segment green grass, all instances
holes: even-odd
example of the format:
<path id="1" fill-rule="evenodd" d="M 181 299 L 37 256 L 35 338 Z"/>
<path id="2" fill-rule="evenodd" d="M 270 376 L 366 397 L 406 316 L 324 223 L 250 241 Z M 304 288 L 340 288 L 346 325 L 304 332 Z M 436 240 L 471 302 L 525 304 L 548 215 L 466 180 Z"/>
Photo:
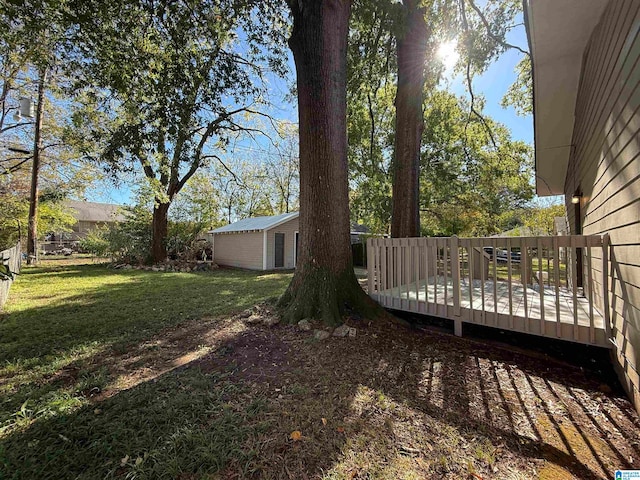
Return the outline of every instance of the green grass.
<path id="1" fill-rule="evenodd" d="M 259 274 L 245 271 L 221 270 L 210 273 L 165 273 L 136 270 L 123 271 L 107 269 L 103 266 L 75 266 L 62 268 L 27 269 L 12 288 L 10 301 L 0 324 L 0 362 L 39 363 L 78 350 L 93 349 L 116 343 L 129 343 L 142 339 L 163 328 L 192 318 L 221 315 L 246 308 L 266 298 L 280 295 L 290 278 L 289 274 Z"/>
<path id="2" fill-rule="evenodd" d="M 25 269 L 12 288 L 10 300 L 0 318 L 0 437 L 28 427 L 37 419 L 51 419 L 77 410 L 88 404 L 87 391 L 101 391 L 112 379 L 104 365 L 95 365 L 95 357 L 124 354 L 133 346 L 152 337 L 162 330 L 194 319 L 222 316 L 245 309 L 266 298 L 280 295 L 290 278 L 290 274 L 262 274 L 233 270 L 220 270 L 209 273 L 167 273 L 133 270 L 111 270 L 99 265 L 76 265 L 70 266 Z M 64 375 L 68 369 L 73 375 Z"/>
<path id="3" fill-rule="evenodd" d="M 243 466 L 254 456 L 253 452 L 242 448 L 248 436 L 263 429 L 265 425 L 264 420 L 257 420 L 261 398 L 246 399 L 246 405 L 230 402 L 243 394 L 242 388 L 231 382 L 222 374 L 206 374 L 195 369 L 189 371 L 171 373 L 152 383 L 144 383 L 101 403 L 99 408 L 85 406 L 71 415 L 60 415 L 35 423 L 26 436 L 10 436 L 0 443 L 0 477 L 6 479 L 92 479 L 107 478 L 174 479 L 186 471 L 193 475 L 185 478 L 200 478 L 201 474 L 218 471 L 231 462 Z"/>
<path id="4" fill-rule="evenodd" d="M 231 314 L 282 292 L 292 274 L 261 274 L 229 270 L 210 273 L 170 273 L 108 270 L 103 266 L 67 266 L 25 270 L 14 287 L 7 311 L 0 320 L 0 479 L 168 479 L 193 480 L 311 478 L 341 479 L 500 478 L 536 478 L 547 468 L 547 477 L 561 470 L 574 478 L 599 478 L 621 465 L 616 452 L 632 451 L 639 441 L 631 406 L 601 393 L 597 379 L 588 379 L 582 369 L 561 366 L 503 348 L 495 348 L 439 334 L 410 331 L 390 322 L 348 319 L 357 326 L 357 337 L 314 342 L 312 334 L 287 325 L 271 327 L 245 322 Z M 586 417 L 581 413 L 596 410 L 616 412 L 617 423 L 611 423 L 608 416 Z M 601 433 L 615 429 L 621 434 L 605 438 Z M 291 432 L 302 432 L 297 442 Z M 270 319 L 270 308 L 261 310 Z"/>
<path id="5" fill-rule="evenodd" d="M 547 262 L 547 259 L 542 259 L 542 272 L 548 272 L 548 276 L 546 278 L 545 284 L 553 285 L 555 280 L 555 269 L 553 260 Z M 504 281 L 508 280 L 508 263 L 501 262 L 496 265 L 497 278 Z M 512 279 L 515 278 L 519 279 L 522 271 L 521 264 L 513 262 L 512 265 Z M 566 282 L 566 263 L 560 261 L 559 266 L 559 278 L 561 283 Z M 533 258 L 531 263 L 534 275 L 538 275 L 540 265 L 540 261 L 537 257 Z M 492 262 L 490 262 L 489 267 L 490 275 L 494 275 Z"/>

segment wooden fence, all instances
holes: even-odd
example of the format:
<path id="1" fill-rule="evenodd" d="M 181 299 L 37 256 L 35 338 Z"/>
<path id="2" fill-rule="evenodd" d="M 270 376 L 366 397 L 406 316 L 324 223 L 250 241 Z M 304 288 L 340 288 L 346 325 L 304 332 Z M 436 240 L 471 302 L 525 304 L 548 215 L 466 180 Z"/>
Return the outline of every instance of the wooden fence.
<path id="1" fill-rule="evenodd" d="M 0 310 L 2 309 L 8 298 L 10 288 L 15 278 L 15 275 L 19 273 L 21 266 L 21 252 L 20 243 L 17 243 L 14 247 L 0 252 Z"/>
<path id="2" fill-rule="evenodd" d="M 608 276 L 607 239 L 600 236 L 556 236 L 552 237 L 424 238 L 376 238 L 368 240 L 368 282 L 370 295 L 385 307 L 453 319 L 457 334 L 461 334 L 462 321 L 591 344 L 607 346 L 609 337 Z"/>

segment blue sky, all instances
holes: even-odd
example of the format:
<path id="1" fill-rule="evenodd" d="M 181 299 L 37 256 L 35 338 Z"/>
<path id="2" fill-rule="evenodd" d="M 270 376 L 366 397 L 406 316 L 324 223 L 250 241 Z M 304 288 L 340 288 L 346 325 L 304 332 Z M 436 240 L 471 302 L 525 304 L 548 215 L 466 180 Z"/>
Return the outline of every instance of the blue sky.
<path id="1" fill-rule="evenodd" d="M 473 79 L 473 88 L 474 94 L 482 94 L 486 100 L 484 112 L 494 119 L 510 128 L 514 138 L 533 144 L 533 116 L 524 117 L 516 115 L 515 111 L 512 107 L 506 108 L 501 107 L 500 102 L 509 87 L 516 79 L 515 67 L 524 55 L 520 52 L 512 49 L 505 52 L 490 66 L 484 74 Z M 507 36 L 507 42 L 529 51 L 525 27 L 521 25 L 513 29 Z M 459 76 L 449 82 L 449 89 L 458 95 L 468 97 L 466 80 Z"/>
<path id="2" fill-rule="evenodd" d="M 484 96 L 486 100 L 484 111 L 487 115 L 510 128 L 514 139 L 518 139 L 533 144 L 533 123 L 532 116 L 523 117 L 516 115 L 515 110 L 511 107 L 504 109 L 500 104 L 501 99 L 516 77 L 515 68 L 523 54 L 515 50 L 509 50 L 500 56 L 487 70 L 483 75 L 475 77 L 473 81 L 474 94 Z M 268 79 L 274 105 L 269 113 L 279 119 L 293 122 L 297 122 L 297 106 L 293 103 L 284 102 L 284 98 L 289 91 L 287 81 L 273 77 Z M 130 186 L 124 184 L 118 189 L 108 182 L 91 189 L 87 194 L 87 200 L 124 204 L 132 202 L 133 198 Z M 268 149 L 269 143 L 266 138 L 258 144 L 250 141 L 237 142 L 240 147 L 236 152 L 227 152 L 227 157 L 237 155 L 245 158 L 251 155 L 253 150 L 255 155 L 260 155 L 260 150 Z M 460 96 L 468 96 L 464 79 L 459 75 L 455 77 L 449 76 L 443 81 L 443 86 Z M 528 50 L 526 35 L 524 26 L 518 26 L 509 33 L 507 40 L 511 43 Z M 289 81 L 293 81 L 295 77 L 293 61 L 290 52 L 288 51 L 291 70 Z"/>

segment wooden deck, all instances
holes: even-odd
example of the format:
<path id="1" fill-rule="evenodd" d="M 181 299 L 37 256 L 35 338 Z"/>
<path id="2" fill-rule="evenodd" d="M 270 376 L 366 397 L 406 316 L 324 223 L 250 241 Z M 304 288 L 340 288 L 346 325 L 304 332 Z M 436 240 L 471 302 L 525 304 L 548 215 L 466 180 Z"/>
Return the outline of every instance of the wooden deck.
<path id="1" fill-rule="evenodd" d="M 593 266 L 587 262 L 582 274 L 588 282 L 578 288 L 577 269 L 570 264 L 578 255 L 584 255 L 586 261 L 591 262 L 592 249 L 603 245 L 600 237 L 565 238 L 539 237 L 503 240 L 511 252 L 514 244 L 519 245 L 519 265 L 509 257 L 506 265 L 500 266 L 496 256 L 487 255 L 481 241 L 489 242 L 495 253 L 501 242 L 494 239 L 375 239 L 369 240 L 369 292 L 372 297 L 387 308 L 437 316 L 454 320 L 458 335 L 464 322 L 610 348 L 608 322 L 596 302 L 594 274 L 586 269 Z M 564 243 L 574 250 L 573 255 L 568 251 L 560 251 Z M 554 246 L 556 251 L 545 250 L 544 245 Z M 535 251 L 528 245 L 535 245 Z M 537 267 L 531 259 L 536 259 Z"/>

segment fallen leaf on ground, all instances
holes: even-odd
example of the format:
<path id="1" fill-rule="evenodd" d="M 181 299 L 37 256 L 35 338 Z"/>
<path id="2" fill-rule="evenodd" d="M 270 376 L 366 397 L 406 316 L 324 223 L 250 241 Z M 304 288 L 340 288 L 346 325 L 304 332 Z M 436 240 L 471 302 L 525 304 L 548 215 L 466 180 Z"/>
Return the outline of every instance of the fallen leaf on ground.
<path id="1" fill-rule="evenodd" d="M 323 418 L 321 419 L 324 426 L 328 425 L 327 424 L 327 419 L 325 418 Z"/>
<path id="2" fill-rule="evenodd" d="M 296 431 L 291 432 L 290 437 L 293 441 L 298 441 L 301 439 L 302 435 L 300 431 L 296 430 Z"/>

